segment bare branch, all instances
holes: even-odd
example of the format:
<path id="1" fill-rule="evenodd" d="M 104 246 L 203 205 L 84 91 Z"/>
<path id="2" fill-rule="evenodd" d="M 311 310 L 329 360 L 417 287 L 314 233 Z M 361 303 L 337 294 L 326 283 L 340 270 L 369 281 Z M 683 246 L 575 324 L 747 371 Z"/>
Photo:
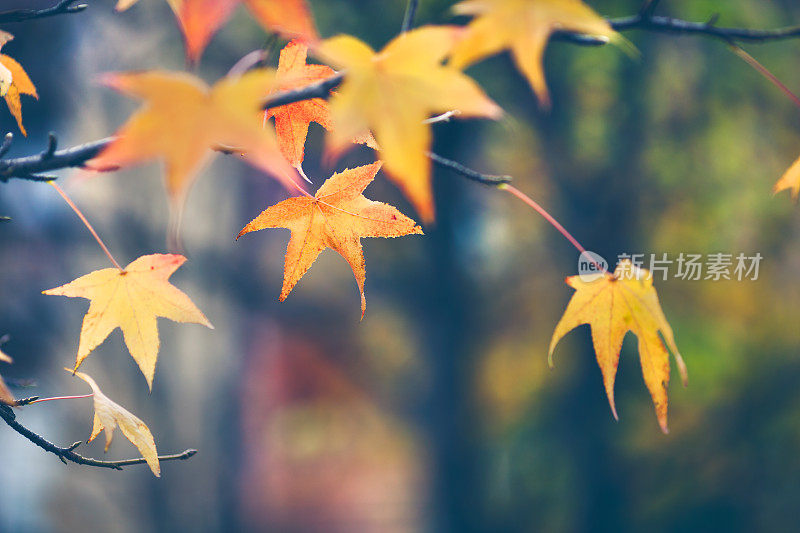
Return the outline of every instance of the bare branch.
<path id="1" fill-rule="evenodd" d="M 791 39 L 800 37 L 800 26 L 792 26 L 774 29 L 752 29 L 725 27 L 716 27 L 716 16 L 705 22 L 694 22 L 669 17 L 652 15 L 652 10 L 642 8 L 642 12 L 632 16 L 608 20 L 610 24 L 617 31 L 643 30 L 652 32 L 702 36 L 720 39 L 726 42 L 744 42 L 761 43 L 773 41 Z M 584 35 L 566 32 L 560 32 L 554 35 L 555 39 L 582 45 L 601 45 L 608 44 L 606 40 Z"/>
<path id="2" fill-rule="evenodd" d="M 461 176 L 485 185 L 497 187 L 512 182 L 511 176 L 500 176 L 484 174 L 469 168 L 455 161 L 443 157 L 429 151 L 428 156 L 433 162 L 441 167 L 452 171 Z"/>
<path id="3" fill-rule="evenodd" d="M 50 442 L 40 435 L 27 428 L 17 421 L 14 411 L 8 405 L 0 404 L 0 417 L 8 426 L 40 448 L 55 455 L 65 464 L 71 463 L 94 467 L 121 470 L 126 466 L 146 464 L 146 460 L 142 458 L 131 459 L 118 461 L 104 461 L 82 456 L 73 451 L 83 443 L 79 441 L 67 447 L 60 447 Z M 196 454 L 198 450 L 190 449 L 179 454 L 160 456 L 158 461 L 187 460 Z"/>
<path id="4" fill-rule="evenodd" d="M 295 90 L 277 93 L 266 100 L 263 105 L 263 109 L 272 108 L 314 98 L 328 98 L 331 91 L 340 85 L 344 79 L 344 73 L 338 73 L 338 74 L 320 82 Z"/>
<path id="5" fill-rule="evenodd" d="M 62 150 L 57 150 L 57 137 L 53 133 L 49 134 L 47 149 L 36 155 L 17 158 L 0 159 L 0 181 L 5 182 L 12 178 L 25 179 L 35 181 L 50 181 L 55 178 L 51 176 L 42 176 L 41 173 L 65 168 L 80 167 L 87 161 L 93 158 L 112 141 L 111 137 Z M 9 132 L 0 146 L 0 158 L 10 149 L 13 137 Z"/>
<path id="6" fill-rule="evenodd" d="M 22 22 L 27 20 L 43 18 L 65 14 L 72 14 L 80 12 L 86 9 L 89 5 L 84 3 L 73 5 L 79 0 L 60 0 L 57 4 L 49 8 L 39 10 L 31 9 L 18 9 L 4 12 L 0 12 L 0 23 Z"/>

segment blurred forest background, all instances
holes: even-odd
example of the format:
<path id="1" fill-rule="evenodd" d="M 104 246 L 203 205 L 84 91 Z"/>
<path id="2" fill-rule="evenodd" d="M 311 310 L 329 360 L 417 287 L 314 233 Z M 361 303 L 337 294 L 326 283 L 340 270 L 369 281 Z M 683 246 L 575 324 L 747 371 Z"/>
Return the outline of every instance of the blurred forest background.
<path id="1" fill-rule="evenodd" d="M 456 121 L 435 126 L 435 151 L 486 172 L 514 175 L 516 185 L 546 206 L 585 246 L 611 260 L 621 253 L 761 253 L 764 257 L 758 282 L 657 281 L 657 290 L 691 374 L 686 390 L 672 372 L 669 436 L 661 435 L 641 374 L 634 339 L 625 340 L 616 389 L 620 422 L 612 419 L 586 327 L 571 334 L 558 348 L 553 371 L 546 366 L 548 340 L 572 292 L 562 279 L 576 272 L 576 252 L 549 225 L 513 198 L 438 169 L 435 176 L 438 222 L 424 237 L 366 240 L 368 310 L 362 323 L 351 269 L 335 252 L 326 251 L 284 304 L 278 304 L 287 232 L 275 230 L 233 240 L 247 221 L 286 194 L 276 183 L 232 158 L 219 156 L 190 193 L 182 236 L 189 262 L 172 278 L 214 322 L 216 331 L 161 321 L 162 349 L 152 395 L 116 332 L 83 365 L 107 393 L 150 424 L 161 454 L 199 448 L 191 461 L 165 464 L 159 481 L 144 466 L 113 472 L 62 464 L 5 427 L 0 427 L 0 531 L 576 531 L 775 530 L 795 528 L 800 491 L 800 214 L 787 195 L 771 196 L 771 186 L 800 152 L 800 110 L 717 40 L 627 31 L 642 55 L 636 61 L 612 47 L 590 48 L 555 42 L 545 60 L 555 105 L 544 114 L 506 54 L 469 69 L 509 116 L 499 123 Z M 17 38 L 2 50 L 23 63 L 39 90 L 40 101 L 23 100 L 29 138 L 24 141 L 3 105 L 0 125 L 17 136 L 11 155 L 30 154 L 45 147 L 47 131 L 57 132 L 64 147 L 108 136 L 138 104 L 94 83 L 104 71 L 185 67 L 181 38 L 165 1 L 143 0 L 123 15 L 113 12 L 113 0 L 87 0 L 91 8 L 79 14 L 3 26 Z M 41 292 L 108 264 L 95 242 L 51 187 L 17 180 L 0 186 L 0 213 L 14 219 L 0 226 L 0 332 L 12 335 L 4 349 L 17 360 L 2 373 L 13 380 L 35 380 L 35 386 L 16 390 L 17 396 L 83 394 L 86 387 L 61 369 L 73 362 L 86 301 L 44 297 Z M 65 186 L 122 262 L 164 250 L 167 209 L 157 164 L 76 180 L 74 171 L 61 174 Z M 311 0 L 322 36 L 350 32 L 379 48 L 398 32 L 406 1 Z M 800 5 L 792 0 L 663 0 L 659 13 L 700 21 L 720 12 L 719 25 L 764 28 L 800 24 Z M 242 8 L 208 48 L 197 72 L 211 82 L 254 48 L 268 45 L 275 63 L 282 42 L 268 38 Z M 19 412 L 23 422 L 61 445 L 89 437 L 91 400 L 34 405 Z M 799 40 L 744 46 L 793 89 L 800 90 Z M 305 170 L 318 186 L 333 170 L 319 160 L 322 128 L 313 125 Z M 451 23 L 449 1 L 421 0 L 417 23 Z M 589 3 L 607 17 L 635 14 L 641 0 L 597 0 Z M 366 193 L 416 215 L 395 188 L 380 177 Z M 357 147 L 335 169 L 369 162 L 372 152 Z M 49 6 L 51 0 L 0 0 L 0 9 Z M 108 458 L 135 457 L 136 451 L 119 435 Z M 86 455 L 103 456 L 100 442 L 81 448 Z"/>

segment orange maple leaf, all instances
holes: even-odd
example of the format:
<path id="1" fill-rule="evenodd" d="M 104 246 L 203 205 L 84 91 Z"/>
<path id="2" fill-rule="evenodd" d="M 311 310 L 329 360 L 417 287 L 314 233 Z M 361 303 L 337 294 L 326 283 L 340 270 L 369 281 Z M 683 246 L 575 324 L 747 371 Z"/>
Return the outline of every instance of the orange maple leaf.
<path id="1" fill-rule="evenodd" d="M 27 137 L 27 132 L 22 121 L 22 108 L 21 95 L 28 95 L 38 99 L 36 88 L 23 68 L 18 62 L 9 56 L 4 54 L 0 54 L 0 94 L 5 100 L 11 113 L 15 118 L 20 130 Z M 4 44 L 13 39 L 12 35 L 6 32 L 0 31 L 0 50 Z"/>
<path id="2" fill-rule="evenodd" d="M 103 393 L 93 378 L 86 374 L 65 368 L 70 372 L 87 383 L 92 390 L 93 394 L 94 407 L 93 428 L 88 442 L 92 442 L 103 430 L 106 438 L 105 451 L 108 451 L 113 439 L 115 429 L 118 425 L 125 436 L 140 452 L 153 473 L 156 477 L 160 477 L 161 470 L 157 450 L 152 433 L 143 421 L 118 404 L 114 402 Z"/>
<path id="3" fill-rule="evenodd" d="M 186 260 L 184 256 L 168 254 L 155 254 L 141 257 L 132 262 L 123 270 L 108 268 L 95 271 L 60 287 L 44 291 L 43 294 L 87 298 L 91 303 L 83 321 L 75 367 L 76 371 L 86 357 L 117 328 L 121 329 L 130 353 L 142 371 L 151 389 L 160 345 L 156 320 L 159 316 L 181 323 L 197 323 L 213 329 L 208 320 L 187 296 L 167 280 Z"/>
<path id="4" fill-rule="evenodd" d="M 398 36 L 377 53 L 365 43 L 352 36 L 342 35 L 322 41 L 316 50 L 320 56 L 338 68 L 345 69 L 347 74 L 337 93 L 332 96 L 330 103 L 335 128 L 327 138 L 328 150 L 335 154 L 347 147 L 353 139 L 370 131 L 374 132 L 388 176 L 394 180 L 413 204 L 425 222 L 432 222 L 434 215 L 431 181 L 431 162 L 427 154 L 431 143 L 431 127 L 423 122 L 432 115 L 457 110 L 464 117 L 479 117 L 498 118 L 502 113 L 499 107 L 487 97 L 473 80 L 458 70 L 441 64 L 458 40 L 459 28 L 446 26 L 428 26 L 416 29 Z"/>
<path id="5" fill-rule="evenodd" d="M 354 168 L 335 174 L 324 183 L 313 197 L 297 197 L 288 199 L 268 208 L 244 227 L 236 239 L 247 233 L 267 228 L 285 228 L 291 230 L 291 234 L 286 253 L 283 287 L 279 299 L 283 302 L 297 283 L 312 265 L 323 249 L 332 248 L 346 259 L 354 273 L 361 297 L 362 319 L 366 308 L 364 291 L 365 275 L 365 263 L 360 239 L 364 237 L 397 237 L 412 234 L 422 234 L 422 230 L 415 222 L 398 211 L 395 207 L 365 198 L 362 192 L 373 180 L 381 166 L 381 161 L 370 165 Z"/>
<path id="6" fill-rule="evenodd" d="M 199 171 L 213 155 L 212 149 L 231 147 L 243 152 L 246 160 L 282 181 L 288 187 L 293 182 L 294 170 L 285 160 L 278 148 L 273 134 L 264 129 L 258 117 L 265 94 L 270 91 L 274 80 L 274 70 L 253 70 L 240 77 L 222 79 L 211 88 L 195 76 L 186 73 L 158 71 L 127 74 L 111 74 L 104 81 L 111 87 L 146 101 L 145 105 L 135 112 L 117 133 L 114 141 L 85 166 L 97 170 L 110 170 L 161 157 L 166 164 L 166 187 L 174 207 L 180 208 L 190 187 Z"/>
<path id="7" fill-rule="evenodd" d="M 456 4 L 452 9 L 458 14 L 478 16 L 468 25 L 463 39 L 453 51 L 451 63 L 458 68 L 463 68 L 483 58 L 497 53 L 504 49 L 510 49 L 518 68 L 525 76 L 542 104 L 549 105 L 549 96 L 543 68 L 543 56 L 548 41 L 553 33 L 560 30 L 576 32 L 618 41 L 623 40 L 611 27 L 608 22 L 580 0 L 468 0 Z"/>
<path id="8" fill-rule="evenodd" d="M 687 380 L 686 367 L 675 343 L 673 332 L 663 313 L 649 271 L 634 267 L 629 260 L 623 260 L 618 264 L 614 274 L 607 273 L 590 276 L 573 276 L 566 279 L 566 283 L 576 290 L 554 332 L 549 351 L 551 367 L 553 352 L 560 339 L 567 333 L 582 324 L 590 325 L 594 348 L 603 376 L 606 391 L 613 415 L 617 418 L 614 396 L 614 385 L 623 338 L 629 330 L 638 337 L 639 354 L 645 382 L 651 394 L 662 431 L 667 432 L 667 386 L 670 374 L 669 355 L 667 349 L 659 336 L 659 331 L 675 357 L 685 385 Z"/>
<path id="9" fill-rule="evenodd" d="M 198 60 L 211 38 L 227 21 L 236 7 L 241 3 L 247 7 L 257 21 L 267 30 L 277 32 L 284 36 L 300 38 L 309 42 L 317 39 L 317 31 L 306 0 L 167 0 L 177 18 L 185 40 L 187 58 L 193 62 Z M 139 0 L 118 0 L 117 11 L 123 11 Z"/>
<path id="10" fill-rule="evenodd" d="M 316 122 L 329 131 L 335 129 L 328 102 L 321 98 L 314 98 L 266 110 L 266 118 L 274 117 L 277 137 L 282 152 L 292 166 L 299 167 L 304 159 L 304 148 L 310 122 Z M 286 45 L 280 52 L 276 83 L 279 91 L 298 89 L 329 78 L 335 75 L 335 71 L 326 65 L 306 64 L 308 47 L 305 43 L 295 40 Z M 358 136 L 353 142 L 365 144 L 377 150 L 377 145 L 371 134 Z"/>

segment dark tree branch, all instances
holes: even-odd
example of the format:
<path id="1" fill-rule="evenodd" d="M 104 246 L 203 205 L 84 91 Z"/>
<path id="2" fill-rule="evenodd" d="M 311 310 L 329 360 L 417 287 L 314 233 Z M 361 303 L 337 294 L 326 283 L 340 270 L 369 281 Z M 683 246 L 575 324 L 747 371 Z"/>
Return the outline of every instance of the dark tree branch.
<path id="1" fill-rule="evenodd" d="M 40 173 L 66 168 L 81 167 L 87 161 L 93 158 L 112 141 L 111 137 L 62 150 L 57 150 L 57 138 L 52 132 L 48 139 L 47 149 L 36 155 L 17 158 L 0 159 L 0 181 L 5 182 L 12 178 L 25 179 L 33 181 L 49 181 L 55 178 Z M 9 151 L 13 138 L 9 132 L 0 146 L 0 157 Z"/>
<path id="2" fill-rule="evenodd" d="M 64 464 L 73 463 L 88 466 L 118 470 L 122 470 L 126 466 L 146 464 L 146 460 L 142 458 L 131 459 L 118 461 L 106 461 L 88 458 L 73 451 L 82 444 L 81 440 L 67 447 L 60 447 L 50 442 L 43 437 L 24 426 L 16 420 L 16 416 L 12 408 L 4 404 L 0 404 L 0 417 L 8 426 L 40 448 L 57 456 Z M 185 460 L 190 458 L 196 454 L 197 450 L 189 449 L 179 454 L 159 456 L 159 461 Z"/>
<path id="3" fill-rule="evenodd" d="M 662 33 L 666 33 L 703 36 L 715 38 L 728 42 L 744 42 L 759 43 L 796 38 L 800 37 L 800 26 L 792 26 L 774 29 L 748 29 L 716 26 L 717 15 L 705 22 L 694 22 L 669 17 L 652 15 L 658 1 L 653 1 L 644 6 L 641 12 L 632 16 L 608 20 L 610 25 L 617 31 L 641 30 Z M 559 32 L 554 36 L 557 40 L 570 42 L 582 45 L 600 45 L 607 44 L 605 40 L 584 35 L 566 32 Z"/>
<path id="4" fill-rule="evenodd" d="M 497 187 L 504 184 L 510 183 L 513 179 L 509 176 L 500 176 L 484 174 L 469 168 L 457 162 L 440 156 L 432 152 L 428 152 L 428 156 L 433 162 L 441 167 L 452 171 L 461 176 L 485 185 Z"/>
<path id="5" fill-rule="evenodd" d="M 401 33 L 405 33 L 411 29 L 413 25 L 418 5 L 418 0 L 408 0 L 408 1 L 403 21 L 401 28 Z"/>
<path id="6" fill-rule="evenodd" d="M 18 9 L 4 12 L 0 12 L 0 23 L 22 22 L 28 20 L 48 17 L 65 14 L 72 14 L 80 12 L 87 8 L 88 4 L 81 4 L 73 5 L 79 0 L 60 0 L 57 4 L 49 8 L 39 10 L 29 9 Z"/>
<path id="7" fill-rule="evenodd" d="M 272 108 L 314 98 L 328 98 L 331 91 L 340 85 L 344 79 L 344 73 L 340 73 L 322 81 L 296 90 L 280 92 L 266 99 L 263 104 L 263 109 Z"/>

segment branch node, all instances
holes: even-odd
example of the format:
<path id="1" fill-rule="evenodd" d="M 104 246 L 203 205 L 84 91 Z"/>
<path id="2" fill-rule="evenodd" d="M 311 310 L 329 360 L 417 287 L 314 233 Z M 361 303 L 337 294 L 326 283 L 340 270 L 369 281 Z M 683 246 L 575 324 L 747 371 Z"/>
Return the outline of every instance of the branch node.
<path id="1" fill-rule="evenodd" d="M 8 132 L 5 136 L 0 147 L 0 158 L 6 155 L 10 149 L 13 142 L 14 137 L 12 132 Z"/>
<path id="2" fill-rule="evenodd" d="M 52 158 L 57 149 L 58 141 L 56 134 L 53 132 L 48 132 L 48 144 L 45 150 L 41 154 L 41 159 L 44 160 Z"/>

